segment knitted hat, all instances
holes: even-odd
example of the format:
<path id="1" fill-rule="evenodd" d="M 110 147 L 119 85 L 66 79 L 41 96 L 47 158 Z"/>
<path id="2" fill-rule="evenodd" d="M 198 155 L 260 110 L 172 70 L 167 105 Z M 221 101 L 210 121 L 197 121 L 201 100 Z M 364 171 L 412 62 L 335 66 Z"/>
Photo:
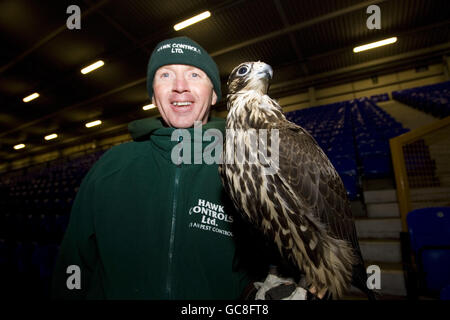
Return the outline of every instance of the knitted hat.
<path id="1" fill-rule="evenodd" d="M 162 66 L 170 64 L 182 64 L 194 66 L 204 71 L 208 76 L 212 83 L 217 96 L 217 101 L 219 101 L 221 97 L 221 85 L 219 71 L 217 65 L 211 57 L 199 44 L 187 37 L 177 37 L 175 38 L 165 40 L 156 45 L 150 58 L 147 71 L 147 90 L 151 99 L 153 95 L 153 83 L 155 72 Z"/>

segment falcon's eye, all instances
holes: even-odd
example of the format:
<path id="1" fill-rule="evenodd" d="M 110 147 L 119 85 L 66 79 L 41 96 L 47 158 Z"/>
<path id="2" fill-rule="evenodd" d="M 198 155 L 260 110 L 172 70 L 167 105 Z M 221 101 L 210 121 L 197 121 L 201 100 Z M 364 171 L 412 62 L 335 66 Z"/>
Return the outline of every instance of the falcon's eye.
<path id="1" fill-rule="evenodd" d="M 242 66 L 244 67 L 240 67 L 237 72 L 237 74 L 242 76 L 243 75 L 247 74 L 249 70 L 246 66 Z"/>

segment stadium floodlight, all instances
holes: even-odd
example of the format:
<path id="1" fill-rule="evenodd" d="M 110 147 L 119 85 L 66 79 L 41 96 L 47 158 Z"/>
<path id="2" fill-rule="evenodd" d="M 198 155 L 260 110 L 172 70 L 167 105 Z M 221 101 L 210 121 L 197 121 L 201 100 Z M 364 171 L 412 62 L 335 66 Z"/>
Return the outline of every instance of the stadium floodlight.
<path id="1" fill-rule="evenodd" d="M 59 136 L 55 133 L 48 135 L 43 138 L 48 141 L 49 140 L 51 140 L 56 138 Z"/>
<path id="2" fill-rule="evenodd" d="M 353 52 L 356 53 L 367 50 L 382 46 L 395 43 L 397 41 L 397 37 L 392 37 L 390 38 L 378 41 L 360 46 L 353 48 Z"/>
<path id="3" fill-rule="evenodd" d="M 154 104 L 149 104 L 142 107 L 143 110 L 148 110 L 152 109 L 156 107 Z"/>
<path id="4" fill-rule="evenodd" d="M 95 120 L 97 121 L 93 121 L 85 124 L 86 127 L 89 128 L 91 127 L 100 125 L 103 122 L 100 120 Z"/>
<path id="5" fill-rule="evenodd" d="M 98 61 L 82 69 L 81 72 L 82 74 L 86 74 L 94 70 L 103 66 L 104 64 L 105 63 L 101 60 Z"/>
<path id="6" fill-rule="evenodd" d="M 23 97 L 23 102 L 25 102 L 26 103 L 39 97 L 39 94 L 36 92 L 32 94 L 24 98 Z"/>
<path id="7" fill-rule="evenodd" d="M 210 11 L 205 11 L 205 12 L 183 21 L 175 25 L 174 26 L 174 30 L 177 31 L 178 31 L 191 25 L 210 17 L 211 15 Z"/>

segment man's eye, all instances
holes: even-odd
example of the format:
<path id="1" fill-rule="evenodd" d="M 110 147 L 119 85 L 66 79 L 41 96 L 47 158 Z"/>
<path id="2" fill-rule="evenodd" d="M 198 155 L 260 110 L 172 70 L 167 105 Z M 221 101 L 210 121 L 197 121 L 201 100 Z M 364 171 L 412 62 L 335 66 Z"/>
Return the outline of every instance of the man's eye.
<path id="1" fill-rule="evenodd" d="M 197 72 L 192 72 L 191 76 L 194 77 L 200 77 L 200 74 L 196 73 Z"/>
<path id="2" fill-rule="evenodd" d="M 161 76 L 162 77 L 169 77 L 169 73 L 165 72 L 166 73 L 162 73 Z"/>

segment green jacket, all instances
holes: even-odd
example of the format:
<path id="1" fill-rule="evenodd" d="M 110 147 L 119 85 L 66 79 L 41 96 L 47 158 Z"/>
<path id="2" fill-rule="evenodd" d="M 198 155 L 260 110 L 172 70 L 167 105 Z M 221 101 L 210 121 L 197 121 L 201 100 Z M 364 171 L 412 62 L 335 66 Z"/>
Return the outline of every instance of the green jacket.
<path id="1" fill-rule="evenodd" d="M 147 118 L 130 123 L 129 128 L 134 141 L 116 146 L 107 151 L 91 169 L 84 179 L 76 196 L 67 230 L 61 245 L 52 280 L 52 297 L 58 299 L 232 299 L 239 298 L 249 279 L 232 267 L 235 256 L 235 246 L 232 226 L 236 220 L 234 211 L 225 205 L 224 191 L 219 177 L 217 164 L 173 164 L 170 153 L 178 141 L 170 141 L 174 129 L 163 127 L 158 118 Z M 67 268 L 72 265 L 80 267 L 81 289 L 68 289 L 66 282 L 76 283 L 76 273 Z M 224 131 L 224 120 L 213 118 L 203 127 L 203 131 L 214 128 Z M 193 152 L 200 152 L 212 141 L 204 141 L 200 149 L 191 144 Z M 187 131 L 194 137 L 194 128 Z"/>

